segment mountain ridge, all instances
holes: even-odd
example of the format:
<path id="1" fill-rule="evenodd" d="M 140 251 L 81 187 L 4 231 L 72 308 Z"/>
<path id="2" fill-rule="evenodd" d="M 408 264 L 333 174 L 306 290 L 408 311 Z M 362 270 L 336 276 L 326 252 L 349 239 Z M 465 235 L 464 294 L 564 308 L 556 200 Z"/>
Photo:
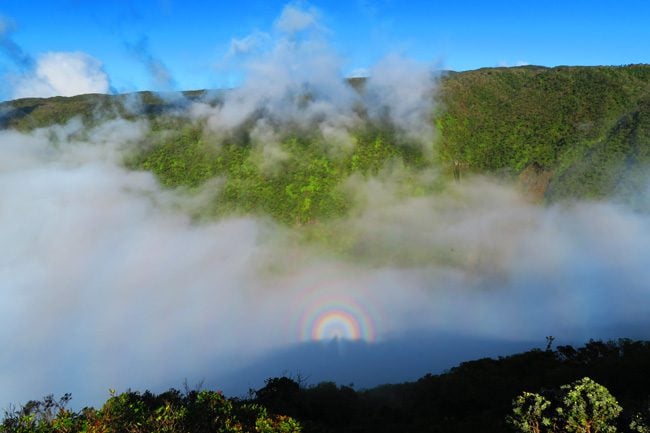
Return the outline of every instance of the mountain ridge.
<path id="1" fill-rule="evenodd" d="M 533 198 L 551 202 L 577 198 L 598 199 L 617 196 L 639 208 L 646 208 L 648 200 L 640 199 L 647 182 L 643 173 L 650 163 L 650 64 L 619 66 L 560 66 L 552 68 L 533 66 L 486 68 L 469 71 L 440 73 L 432 118 L 436 126 L 435 149 L 438 161 L 446 172 L 459 178 L 476 172 L 519 179 Z M 224 91 L 194 90 L 161 94 L 146 91 L 119 95 L 88 94 L 71 97 L 29 98 L 0 103 L 0 127 L 28 131 L 35 128 L 64 123 L 75 117 L 91 124 L 99 118 L 154 118 L 163 116 L 196 101 L 218 104 Z M 362 77 L 347 79 L 351 86 L 359 90 L 367 79 Z"/>
<path id="2" fill-rule="evenodd" d="M 244 107 L 238 98 L 258 98 L 248 93 L 201 90 L 166 93 L 141 92 L 121 95 L 84 95 L 41 99 L 31 98 L 0 103 L 0 127 L 25 132 L 78 119 L 87 131 L 107 121 L 121 119 L 132 122 L 146 120 L 149 131 L 144 139 L 124 155 L 124 165 L 130 169 L 151 171 L 164 187 L 199 191 L 209 183 L 221 185 L 209 192 L 210 198 L 193 214 L 193 218 L 211 219 L 229 214 L 267 216 L 286 225 L 305 227 L 309 238 L 324 240 L 336 238 L 334 249 L 347 242 L 333 227 L 315 223 L 332 221 L 363 211 L 358 182 L 388 178 L 402 199 L 452 190 L 452 183 L 482 175 L 517 186 L 528 201 L 546 204 L 569 203 L 576 200 L 612 201 L 646 213 L 650 208 L 650 65 L 623 66 L 483 68 L 471 71 L 439 74 L 435 81 L 435 92 L 430 96 L 409 94 L 409 103 L 431 105 L 431 113 L 414 116 L 413 107 L 388 106 L 378 107 L 372 97 L 348 112 L 335 113 L 331 119 L 317 117 L 295 121 L 282 116 L 297 115 L 324 96 L 326 104 L 338 107 L 321 89 L 312 95 L 309 85 L 294 86 L 275 102 L 285 112 L 273 113 L 273 106 L 262 106 L 225 131 L 215 130 L 210 117 L 234 103 L 230 116 Z M 368 78 L 353 78 L 346 82 L 363 100 Z M 394 115 L 404 116 L 405 125 L 393 124 Z M 337 125 L 345 116 L 354 116 L 356 120 Z M 210 113 L 207 119 L 196 112 Z"/>

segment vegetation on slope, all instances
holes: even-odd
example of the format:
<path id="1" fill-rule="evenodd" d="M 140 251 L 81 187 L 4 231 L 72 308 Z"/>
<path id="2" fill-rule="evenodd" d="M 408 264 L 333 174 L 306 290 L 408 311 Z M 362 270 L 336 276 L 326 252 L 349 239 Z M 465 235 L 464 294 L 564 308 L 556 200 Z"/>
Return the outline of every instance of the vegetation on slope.
<path id="1" fill-rule="evenodd" d="M 460 171 L 501 173 L 516 176 L 529 167 L 552 173 L 546 198 L 551 201 L 566 198 L 600 198 L 626 193 L 629 198 L 645 179 L 638 177 L 649 165 L 650 131 L 649 127 L 650 65 L 631 65 L 623 67 L 568 67 L 546 68 L 533 66 L 514 68 L 482 69 L 452 75 L 444 79 L 440 88 L 440 111 L 436 116 L 436 124 L 440 133 L 438 148 L 442 161 Z"/>
<path id="2" fill-rule="evenodd" d="M 402 194 L 409 196 L 428 193 L 441 185 L 424 179 L 420 174 L 437 167 L 459 179 L 470 173 L 488 173 L 512 178 L 530 172 L 547 180 L 542 192 L 546 199 L 621 197 L 640 208 L 646 208 L 647 170 L 650 159 L 650 65 L 635 65 L 624 67 L 497 68 L 449 74 L 440 80 L 439 105 L 432 119 L 437 128 L 436 158 L 427 158 L 425 148 L 414 146 L 387 124 L 366 123 L 349 132 L 354 146 L 333 154 L 323 137 L 308 129 L 286 128 L 277 144 L 282 157 L 269 166 L 246 124 L 227 136 L 208 132 L 202 123 L 179 116 L 187 101 L 145 93 L 131 101 L 130 96 L 83 95 L 71 98 L 26 99 L 0 104 L 0 126 L 26 131 L 79 117 L 89 127 L 109 118 L 147 118 L 152 128 L 141 147 L 124 162 L 133 169 L 151 170 L 165 187 L 195 190 L 215 185 L 212 203 L 204 212 L 208 216 L 233 213 L 268 215 L 289 225 L 312 226 L 353 212 L 355 204 L 347 182 L 353 178 L 380 177 L 399 170 Z M 465 363 L 443 375 L 427 376 L 414 383 L 386 386 L 359 392 L 327 382 L 308 389 L 286 380 L 272 380 L 255 393 L 255 401 L 242 403 L 226 400 L 211 392 L 183 395 L 173 391 L 158 396 L 129 392 L 111 397 L 102 408 L 73 413 L 52 399 L 31 403 L 5 416 L 3 431 L 199 431 L 188 425 L 205 423 L 211 431 L 294 431 L 296 424 L 284 415 L 293 415 L 310 431 L 484 431 L 504 431 L 513 398 L 524 389 L 542 395 L 587 375 L 608 388 L 624 408 L 619 426 L 626 429 L 637 412 L 647 413 L 650 384 L 647 368 L 650 351 L 648 344 L 623 340 L 617 343 L 592 342 L 580 350 L 565 345 L 556 351 L 533 351 L 496 360 L 488 359 Z M 202 414 L 220 413 L 205 421 L 195 417 L 197 406 Z M 189 100 L 202 98 L 202 92 L 186 94 Z"/>
<path id="3" fill-rule="evenodd" d="M 525 433 L 594 432 L 631 431 L 645 433 L 650 419 L 650 376 L 646 368 L 650 360 L 650 342 L 620 340 L 616 342 L 591 341 L 583 347 L 560 346 L 555 350 L 534 350 L 496 359 L 488 358 L 465 362 L 442 374 L 425 376 L 415 382 L 380 386 L 372 389 L 356 391 L 352 386 L 340 386 L 328 381 L 311 386 L 288 377 L 269 378 L 262 388 L 252 391 L 248 400 L 229 399 L 214 391 L 178 391 L 174 389 L 158 394 L 129 391 L 112 395 L 100 409 L 85 408 L 77 412 L 66 409 L 69 394 L 58 401 L 50 396 L 41 401 L 32 401 L 17 409 L 6 409 L 0 432 L 179 432 L 333 432 L 475 432 L 494 433 L 511 431 Z"/>
<path id="4" fill-rule="evenodd" d="M 297 433 L 301 431 L 299 423 L 288 416 L 270 415 L 264 407 L 251 403 L 245 403 L 225 398 L 221 393 L 212 391 L 188 391 L 184 393 L 173 389 L 157 395 L 147 391 L 143 393 L 131 391 L 112 395 L 100 409 L 87 407 L 77 413 L 66 407 L 71 397 L 68 393 L 58 401 L 51 396 L 47 396 L 41 401 L 31 401 L 18 410 L 7 410 L 0 428 L 1 433 L 102 433 L 113 432 L 146 433 L 179 433 L 183 432 L 200 433 Z"/>
<path id="5" fill-rule="evenodd" d="M 650 413 L 650 377 L 646 368 L 650 355 L 650 343 L 628 340 L 613 342 L 591 341 L 583 347 L 560 346 L 555 350 L 534 350 L 496 359 L 488 358 L 465 362 L 443 374 L 425 376 L 415 382 L 380 386 L 372 389 L 360 391 L 326 382 L 313 387 L 302 387 L 288 378 L 270 379 L 264 388 L 257 391 L 255 401 L 266 406 L 271 412 L 290 414 L 301 422 L 305 432 L 463 432 L 477 432 L 492 433 L 523 430 L 512 428 L 513 403 L 522 392 L 537 393 L 552 404 L 553 409 L 566 406 L 563 399 L 570 397 L 577 401 L 576 393 L 569 395 L 564 391 L 576 391 L 586 375 L 599 385 L 593 387 L 604 401 L 610 401 L 609 392 L 623 408 L 619 417 L 610 422 L 625 433 L 634 420 L 637 427 L 645 425 Z M 550 428 L 541 431 L 588 431 Z M 556 426 L 564 421 L 563 415 L 555 416 Z M 344 401 L 345 410 L 339 410 Z"/>
<path id="6" fill-rule="evenodd" d="M 351 200 L 345 189 L 345 182 L 354 173 L 364 176 L 375 175 L 388 164 L 407 166 L 415 173 L 424 165 L 422 153 L 417 147 L 399 144 L 390 130 L 370 127 L 355 134 L 355 146 L 349 150 L 334 155 L 319 136 L 305 132 L 289 131 L 279 144 L 278 149 L 283 155 L 281 160 L 268 164 L 261 153 L 262 149 L 252 143 L 250 136 L 245 133 L 220 140 L 197 126 L 189 125 L 170 137 L 168 131 L 161 131 L 160 136 L 152 135 L 150 143 L 144 151 L 129 161 L 131 167 L 153 171 L 163 184 L 170 187 L 180 186 L 194 188 L 215 177 L 223 180 L 214 200 L 211 213 L 235 213 L 268 215 L 284 223 L 301 225 L 334 218 L 346 214 L 352 205 Z M 415 182 L 411 176 L 403 182 Z"/>
<path id="7" fill-rule="evenodd" d="M 331 144 L 320 134 L 309 128 L 287 124 L 278 129 L 280 138 L 271 164 L 263 148 L 268 143 L 258 143 L 250 136 L 256 119 L 251 119 L 227 134 L 216 134 L 199 121 L 189 119 L 182 113 L 190 101 L 203 100 L 214 106 L 222 103 L 219 95 L 188 91 L 183 96 L 142 94 L 117 96 L 83 95 L 70 98 L 24 99 L 1 104 L 2 125 L 24 131 L 54 123 L 63 123 L 78 115 L 88 127 L 107 118 L 123 117 L 131 120 L 143 116 L 151 122 L 151 132 L 139 153 L 128 157 L 127 163 L 131 168 L 151 170 L 165 186 L 196 189 L 214 179 L 218 191 L 205 215 L 229 213 L 250 213 L 266 215 L 290 225 L 303 225 L 339 217 L 355 209 L 347 183 L 352 176 L 369 177 L 385 175 L 397 166 L 401 168 L 405 196 L 422 194 L 443 184 L 419 181 L 424 170 L 433 168 L 460 178 L 470 173 L 486 173 L 513 178 L 518 176 L 535 187 L 539 196 L 551 201 L 573 198 L 596 199 L 615 196 L 643 209 L 648 206 L 646 173 L 650 160 L 650 65 L 632 65 L 623 67 L 541 67 L 495 68 L 445 74 L 440 78 L 436 112 L 431 115 L 437 131 L 436 141 L 424 146 L 414 146 L 388 123 L 367 121 L 346 132 L 351 136 L 352 147 L 333 152 Z M 363 81 L 357 80 L 350 84 L 363 93 Z M 430 149 L 435 149 L 435 157 L 426 157 Z"/>
<path id="8" fill-rule="evenodd" d="M 0 103 L 0 128 L 9 128 L 25 132 L 57 124 L 64 124 L 75 118 L 81 118 L 85 125 L 92 126 L 98 123 L 119 117 L 129 119 L 144 117 L 153 119 L 175 109 L 182 108 L 187 105 L 188 101 L 196 100 L 204 95 L 206 91 L 187 91 L 180 94 L 155 94 L 151 92 L 140 92 L 132 94 L 119 95 L 87 94 L 70 97 L 32 98 L 26 98 Z"/>

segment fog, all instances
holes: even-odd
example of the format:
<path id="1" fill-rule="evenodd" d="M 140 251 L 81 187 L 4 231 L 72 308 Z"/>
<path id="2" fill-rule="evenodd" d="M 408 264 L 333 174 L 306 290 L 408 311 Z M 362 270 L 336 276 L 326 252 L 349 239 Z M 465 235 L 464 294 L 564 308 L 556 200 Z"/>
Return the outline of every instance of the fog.
<path id="1" fill-rule="evenodd" d="M 217 377 L 234 393 L 244 393 L 255 376 L 302 372 L 316 380 L 344 376 L 371 358 L 376 378 L 355 381 L 368 386 L 391 379 L 405 380 L 445 366 L 460 356 L 498 355 L 500 348 L 542 346 L 545 335 L 555 335 L 560 343 L 579 342 L 589 338 L 647 337 L 650 218 L 610 203 L 588 203 L 547 207 L 527 203 L 514 187 L 479 178 L 463 182 L 440 194 L 406 199 L 393 192 L 390 179 L 355 183 L 365 200 L 364 210 L 336 224 L 354 239 L 352 256 L 338 257 L 312 245 L 293 242 L 292 230 L 264 219 L 234 218 L 197 223 L 190 218 L 191 201 L 183 191 L 163 190 L 150 173 L 127 171 L 122 164 L 123 153 L 140 141 L 148 126 L 141 122 L 113 121 L 95 128 L 83 141 L 79 123 L 21 134 L 4 130 L 0 135 L 3 158 L 0 167 L 0 279 L 3 289 L 1 338 L 4 344 L 1 400 L 5 405 L 52 393 L 71 392 L 78 403 L 97 403 L 106 397 L 107 388 L 160 389 Z M 314 359 L 304 344 L 313 341 L 330 342 L 332 338 L 359 341 L 355 349 L 324 351 L 340 365 L 351 362 L 345 369 L 314 371 L 297 357 L 281 358 L 283 350 Z M 401 346 L 414 350 L 410 362 L 402 349 L 391 359 L 388 348 Z M 454 346 L 472 340 L 475 353 Z M 277 356 L 291 365 L 259 361 Z M 415 336 L 429 342 L 429 346 L 414 344 Z M 249 364 L 247 377 L 234 374 Z M 436 334 L 450 345 L 434 344 Z"/>
<path id="2" fill-rule="evenodd" d="M 650 217 L 612 202 L 582 202 L 545 206 L 529 202 L 517 186 L 484 177 L 472 177 L 420 197 L 407 197 L 399 191 L 400 167 L 387 168 L 374 178 L 352 177 L 345 182 L 355 201 L 354 212 L 329 224 L 333 239 L 345 238 L 350 246 L 340 255 L 317 244 L 301 242 L 295 229 L 261 217 L 233 217 L 196 221 L 191 215 L 205 195 L 161 187 L 151 173 L 126 170 L 123 159 L 147 140 L 148 123 L 117 120 L 102 122 L 89 131 L 79 121 L 26 133 L 0 131 L 0 283 L 2 290 L 0 340 L 2 344 L 0 406 L 70 391 L 77 405 L 102 404 L 111 389 L 161 390 L 206 381 L 204 385 L 241 396 L 270 376 L 299 373 L 313 382 L 331 379 L 369 386 L 390 381 L 413 380 L 428 372 L 436 373 L 470 357 L 492 356 L 544 345 L 546 335 L 554 335 L 558 344 L 579 343 L 591 338 L 649 338 Z M 287 6 L 269 34 L 236 40 L 265 41 L 258 51 L 239 43 L 237 51 L 255 54 L 245 62 L 246 81 L 227 94 L 223 104 L 191 103 L 186 115 L 204 122 L 211 133 L 228 133 L 252 117 L 254 137 L 268 159 L 278 156 L 277 135 L 282 122 L 315 125 L 335 153 L 355 144 L 349 131 L 358 120 L 355 107 L 362 103 L 371 119 L 387 119 L 406 137 L 424 147 L 435 144 L 435 133 L 426 120 L 431 113 L 435 82 L 430 68 L 392 54 L 370 70 L 371 76 L 361 96 L 345 84 L 340 73 L 342 59 L 324 42 L 316 12 Z M 308 90 L 314 101 L 302 106 L 295 96 Z M 436 180 L 440 175 L 434 167 L 420 175 Z M 143 61 L 155 67 L 156 61 L 142 50 Z M 218 189 L 218 180 L 204 187 Z"/>

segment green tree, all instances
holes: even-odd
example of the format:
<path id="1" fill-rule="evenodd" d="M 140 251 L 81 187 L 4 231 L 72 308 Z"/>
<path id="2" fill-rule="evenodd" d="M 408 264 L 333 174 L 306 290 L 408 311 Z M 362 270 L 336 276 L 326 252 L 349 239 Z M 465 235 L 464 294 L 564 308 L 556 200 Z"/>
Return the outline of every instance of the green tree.
<path id="1" fill-rule="evenodd" d="M 297 415 L 300 409 L 300 383 L 288 377 L 276 377 L 265 380 L 265 386 L 255 392 L 255 398 L 257 402 L 273 413 L 293 416 Z"/>
<path id="2" fill-rule="evenodd" d="M 550 411 L 551 402 L 544 397 L 536 393 L 524 392 L 513 401 L 513 415 L 506 420 L 519 431 L 523 433 L 535 433 L 550 432 L 552 424 L 552 414 Z"/>
<path id="3" fill-rule="evenodd" d="M 612 433 L 616 431 L 616 427 L 612 424 L 622 410 L 616 399 L 612 396 L 606 388 L 587 377 L 586 377 L 569 385 L 565 385 L 560 388 L 563 392 L 562 407 L 557 409 L 558 414 L 565 423 L 565 430 L 570 433 Z"/>
<path id="4" fill-rule="evenodd" d="M 616 427 L 612 424 L 622 411 L 617 401 L 606 388 L 589 378 L 585 377 L 568 385 L 562 385 L 556 407 L 553 411 L 551 402 L 539 394 L 524 392 L 513 401 L 513 414 L 506 419 L 518 431 L 524 433 L 552 433 L 556 432 L 577 433 L 615 433 Z"/>
<path id="5" fill-rule="evenodd" d="M 640 413 L 636 413 L 633 417 L 629 425 L 630 430 L 635 433 L 650 433 L 650 428 L 647 423 L 647 421 L 644 416 Z"/>

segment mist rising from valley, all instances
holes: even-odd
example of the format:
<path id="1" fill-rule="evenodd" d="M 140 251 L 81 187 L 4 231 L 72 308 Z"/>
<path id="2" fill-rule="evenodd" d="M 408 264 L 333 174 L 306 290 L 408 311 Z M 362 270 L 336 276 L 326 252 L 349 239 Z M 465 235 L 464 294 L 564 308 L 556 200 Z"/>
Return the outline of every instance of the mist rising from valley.
<path id="1" fill-rule="evenodd" d="M 366 171 L 336 172 L 340 179 L 332 191 L 345 199 L 345 210 L 333 217 L 283 221 L 255 209 L 227 208 L 217 199 L 227 186 L 227 175 L 215 175 L 197 185 L 166 186 L 156 172 L 131 163 L 157 140 L 173 137 L 173 127 L 159 132 L 159 121 L 141 113 L 145 103 L 135 94 L 126 109 L 94 112 L 90 123 L 75 118 L 66 123 L 26 131 L 0 130 L 0 279 L 3 296 L 0 335 L 6 349 L 2 357 L 0 404 L 19 403 L 48 394 L 70 392 L 81 406 L 105 400 L 109 389 L 163 389 L 206 380 L 204 385 L 241 395 L 265 377 L 299 373 L 313 381 L 332 379 L 370 386 L 386 382 L 412 380 L 428 372 L 438 372 L 464 359 L 541 346 L 550 334 L 562 345 L 594 338 L 649 338 L 650 216 L 615 200 L 582 200 L 544 204 L 530 199 L 515 181 L 473 173 L 456 182 L 435 158 L 439 134 L 430 119 L 436 109 L 438 77 L 433 67 L 391 54 L 372 68 L 362 89 L 355 88 L 340 74 L 342 59 L 326 42 L 316 16 L 288 5 L 267 35 L 233 40 L 232 56 L 245 68 L 247 78 L 240 88 L 188 100 L 179 93 L 168 122 L 181 122 L 200 132 L 198 142 L 213 147 L 216 156 L 245 131 L 250 152 L 245 161 L 269 179 L 278 179 L 295 158 L 286 144 L 294 131 L 307 136 L 330 161 L 351 160 L 366 125 L 386 130 L 417 162 L 409 166 L 408 158 L 388 157 L 382 166 Z M 311 193 L 320 186 L 317 179 L 298 193 L 288 189 L 287 196 Z M 254 49 L 243 41 L 261 43 Z"/>

